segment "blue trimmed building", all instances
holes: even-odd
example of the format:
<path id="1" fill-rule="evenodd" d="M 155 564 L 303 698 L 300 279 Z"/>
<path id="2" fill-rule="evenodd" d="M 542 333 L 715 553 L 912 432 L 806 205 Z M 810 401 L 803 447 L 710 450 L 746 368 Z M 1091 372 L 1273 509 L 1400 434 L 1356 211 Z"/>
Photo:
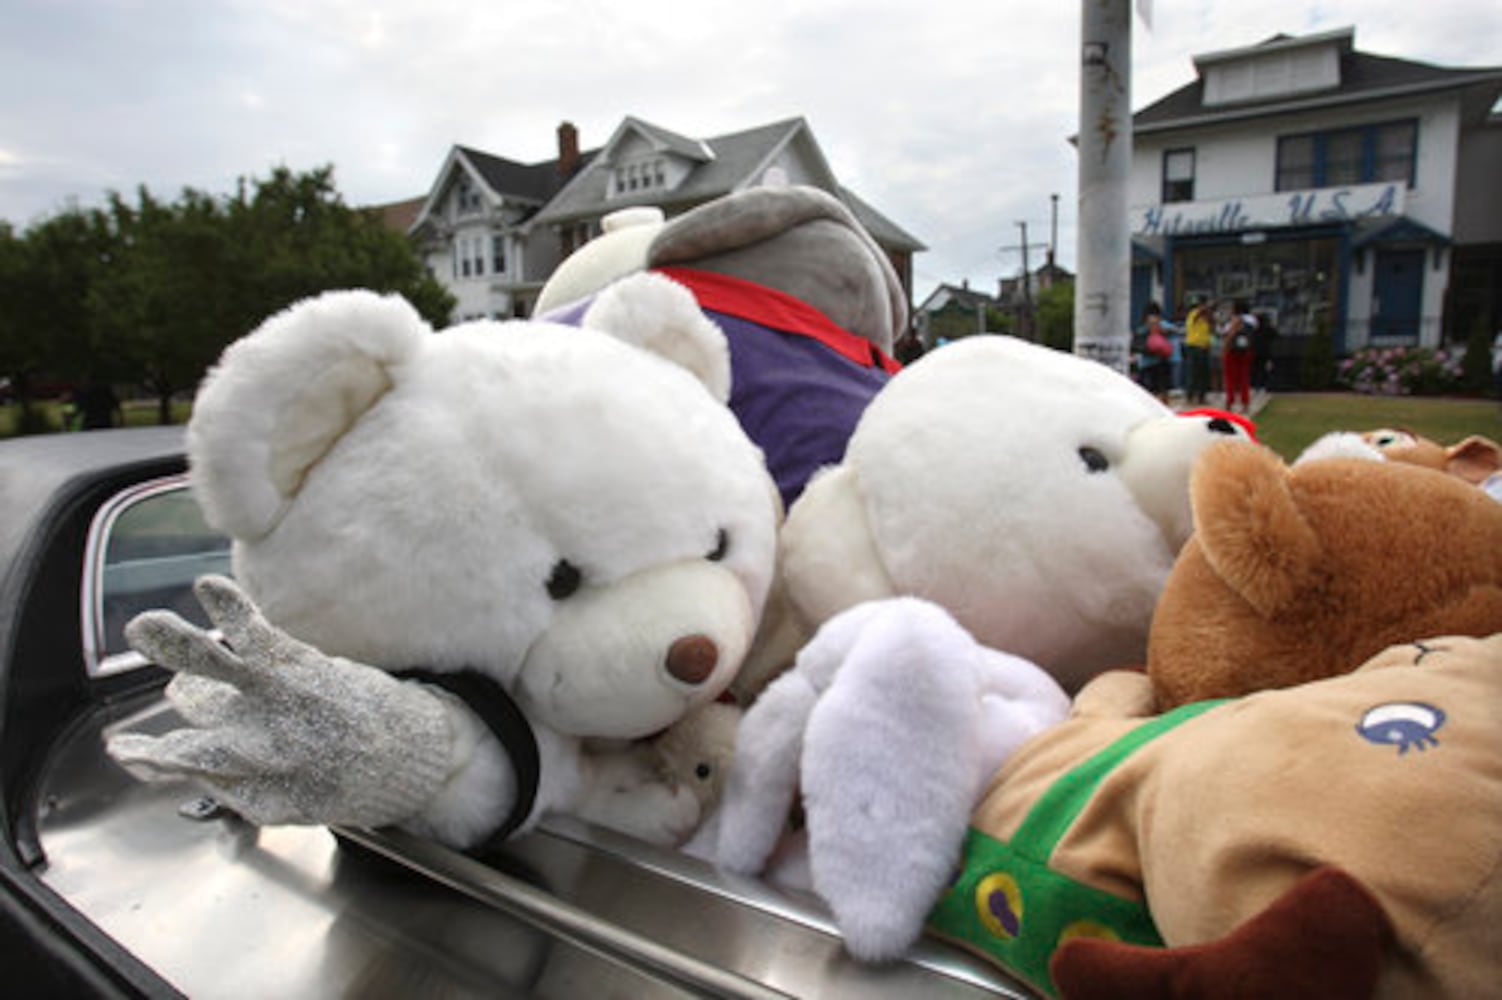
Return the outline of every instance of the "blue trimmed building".
<path id="1" fill-rule="evenodd" d="M 1255 45 L 1194 56 L 1197 80 L 1134 114 L 1132 316 L 1151 298 L 1179 317 L 1192 296 L 1223 303 L 1242 298 L 1275 327 L 1273 387 L 1296 384 L 1300 364 L 1316 334 L 1328 334 L 1337 357 L 1366 346 L 1439 345 L 1463 340 L 1475 323 L 1502 330 L 1502 117 L 1492 111 L 1502 95 L 1502 68 L 1448 68 L 1361 52 L 1354 48 L 1354 28 L 1298 37 L 1276 36 Z"/>

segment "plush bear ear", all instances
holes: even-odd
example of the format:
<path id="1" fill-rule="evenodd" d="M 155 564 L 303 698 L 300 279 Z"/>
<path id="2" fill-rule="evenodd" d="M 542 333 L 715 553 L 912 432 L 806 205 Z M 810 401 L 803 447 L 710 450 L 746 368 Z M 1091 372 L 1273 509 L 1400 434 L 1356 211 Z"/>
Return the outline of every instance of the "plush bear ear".
<path id="1" fill-rule="evenodd" d="M 583 317 L 582 326 L 608 333 L 624 341 L 657 354 L 686 368 L 703 382 L 717 401 L 728 404 L 731 384 L 729 348 L 723 331 L 701 311 L 691 292 L 663 275 L 648 272 L 631 275 L 612 284 L 600 293 Z"/>
<path id="2" fill-rule="evenodd" d="M 191 481 L 211 525 L 237 539 L 254 540 L 270 532 L 300 488 L 307 473 L 391 386 L 390 370 L 413 356 L 431 329 L 404 299 L 363 291 L 341 291 L 302 301 L 274 316 L 226 350 L 199 390 L 187 433 Z"/>
<path id="3" fill-rule="evenodd" d="M 1473 435 L 1445 450 L 1445 467 L 1448 472 L 1472 484 L 1480 484 L 1502 468 L 1502 447 L 1487 437 Z"/>
<path id="4" fill-rule="evenodd" d="M 622 277 L 646 269 L 647 247 L 664 226 L 664 214 L 661 209 L 649 206 L 637 206 L 611 212 L 601 219 L 601 234 L 577 249 L 555 268 L 540 292 L 534 306 L 534 317 L 546 319 L 548 313 L 584 299 Z"/>
<path id="5" fill-rule="evenodd" d="M 1318 583 L 1318 574 L 1324 562 L 1319 539 L 1298 508 L 1289 484 L 1288 469 L 1274 452 L 1264 448 L 1224 441 L 1211 446 L 1199 458 L 1192 473 L 1190 486 L 1197 542 L 1215 573 L 1264 616 L 1273 616 L 1293 606 L 1300 596 Z"/>

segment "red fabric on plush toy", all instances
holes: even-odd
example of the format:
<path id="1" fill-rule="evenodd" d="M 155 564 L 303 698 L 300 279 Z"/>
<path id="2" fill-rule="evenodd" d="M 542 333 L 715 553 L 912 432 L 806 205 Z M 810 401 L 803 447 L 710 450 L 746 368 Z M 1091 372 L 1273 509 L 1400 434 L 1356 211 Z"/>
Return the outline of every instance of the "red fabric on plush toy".
<path id="1" fill-rule="evenodd" d="M 1228 421 L 1240 427 L 1252 441 L 1257 441 L 1256 424 L 1247 416 L 1218 408 L 1200 407 L 1178 411 L 1180 416 L 1185 417 L 1203 416 L 1212 419 L 1220 418 Z"/>

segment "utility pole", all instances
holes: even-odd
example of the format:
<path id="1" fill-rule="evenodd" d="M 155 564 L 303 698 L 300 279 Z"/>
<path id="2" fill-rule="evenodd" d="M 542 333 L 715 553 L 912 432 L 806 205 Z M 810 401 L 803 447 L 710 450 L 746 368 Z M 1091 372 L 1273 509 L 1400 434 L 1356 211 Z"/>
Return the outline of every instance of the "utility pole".
<path id="1" fill-rule="evenodd" d="M 1051 205 L 1051 231 L 1047 261 L 1050 271 L 1056 264 L 1056 256 L 1058 237 L 1058 207 L 1059 195 L 1055 193 L 1050 195 Z"/>
<path id="2" fill-rule="evenodd" d="M 1020 250 L 1022 263 L 1022 277 L 1023 305 L 1017 314 L 1019 322 L 1016 332 L 1018 336 L 1031 341 L 1035 339 L 1031 290 L 1031 279 L 1028 253 L 1030 248 L 1043 248 L 1045 244 L 1028 244 L 1027 224 L 1024 220 L 1016 222 L 1021 231 L 1021 241 L 1019 245 L 999 248 L 1004 251 Z"/>
<path id="3" fill-rule="evenodd" d="M 1131 93 L 1131 58 L 1132 0 L 1082 0 L 1082 35 L 1079 140 L 1078 271 L 1075 304 L 1075 353 L 1101 362 L 1125 374 L 1129 369 L 1130 341 L 1130 221 L 1128 199 L 1132 144 Z"/>
<path id="4" fill-rule="evenodd" d="M 1017 221 L 1021 231 L 1021 244 L 1023 291 L 1023 307 L 1021 328 L 1018 332 L 1021 336 L 1030 341 L 1034 340 L 1034 330 L 1030 275 L 1030 267 L 1028 259 L 1028 249 L 1027 226 L 1026 221 Z"/>

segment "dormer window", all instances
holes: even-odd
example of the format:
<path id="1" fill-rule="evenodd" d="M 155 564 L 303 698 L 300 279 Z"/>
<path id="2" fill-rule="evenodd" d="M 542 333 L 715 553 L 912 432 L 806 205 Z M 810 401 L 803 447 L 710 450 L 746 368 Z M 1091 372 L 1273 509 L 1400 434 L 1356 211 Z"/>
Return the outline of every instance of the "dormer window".
<path id="1" fill-rule="evenodd" d="M 461 176 L 455 186 L 454 202 L 456 215 L 461 216 L 479 212 L 482 206 L 480 193 L 467 177 Z"/>
<path id="2" fill-rule="evenodd" d="M 617 196 L 637 191 L 644 191 L 665 188 L 667 175 L 664 161 L 661 157 L 648 160 L 639 160 L 616 167 L 613 173 L 613 194 Z"/>

